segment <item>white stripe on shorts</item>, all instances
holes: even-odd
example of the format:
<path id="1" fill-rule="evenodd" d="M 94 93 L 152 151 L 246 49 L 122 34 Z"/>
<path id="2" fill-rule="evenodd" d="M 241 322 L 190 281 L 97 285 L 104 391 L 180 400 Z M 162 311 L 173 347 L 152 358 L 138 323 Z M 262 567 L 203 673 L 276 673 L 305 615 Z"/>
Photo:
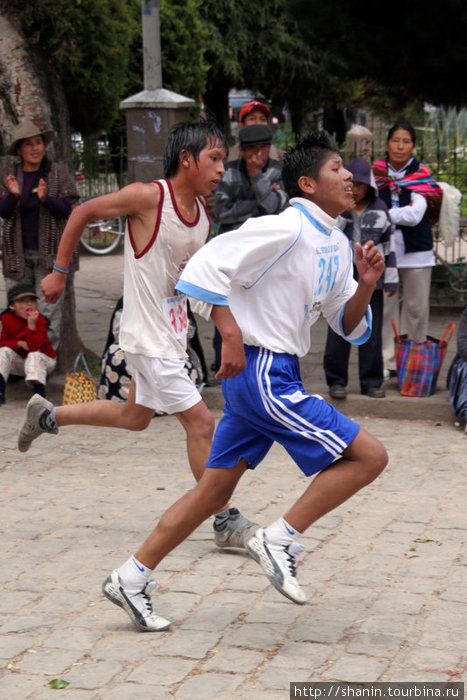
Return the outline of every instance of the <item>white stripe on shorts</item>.
<path id="1" fill-rule="evenodd" d="M 308 421 L 291 409 L 273 393 L 269 373 L 274 357 L 274 353 L 264 348 L 260 348 L 256 368 L 257 384 L 262 398 L 263 406 L 272 419 L 282 424 L 285 428 L 298 433 L 305 438 L 319 443 L 335 457 L 339 457 L 347 445 L 340 437 L 330 430 L 324 430 Z M 264 384 L 267 386 L 265 391 Z"/>

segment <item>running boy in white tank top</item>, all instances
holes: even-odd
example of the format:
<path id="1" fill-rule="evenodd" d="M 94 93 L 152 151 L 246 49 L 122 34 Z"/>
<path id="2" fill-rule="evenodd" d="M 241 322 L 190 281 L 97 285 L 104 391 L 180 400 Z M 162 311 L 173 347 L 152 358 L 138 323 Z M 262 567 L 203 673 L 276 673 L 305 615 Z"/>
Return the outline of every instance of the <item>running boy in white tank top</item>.
<path id="1" fill-rule="evenodd" d="M 292 205 L 280 214 L 250 219 L 238 229 L 215 238 L 193 256 L 181 276 L 176 288 L 214 308 L 211 314 L 222 336 L 222 366 L 225 370 L 222 388 L 225 400 L 224 414 L 217 428 L 208 464 L 198 484 L 168 509 L 136 554 L 148 569 L 155 569 L 165 556 L 229 498 L 246 469 L 256 469 L 275 441 L 281 444 L 305 475 L 314 477 L 302 496 L 275 522 L 264 529 L 259 528 L 247 542 L 247 550 L 262 567 L 272 584 L 284 595 L 299 605 L 307 600 L 296 579 L 296 554 L 303 549 L 298 538 L 309 526 L 375 479 L 387 464 L 387 454 L 382 443 L 319 396 L 307 393 L 300 378 L 299 360 L 310 348 L 310 328 L 322 312 L 334 330 L 353 343 L 364 343 L 371 331 L 370 297 L 384 269 L 384 260 L 372 241 L 356 246 L 356 263 L 360 277 L 357 283 L 353 278 L 352 252 L 347 237 L 334 224 L 339 213 L 353 206 L 352 175 L 344 167 L 333 139 L 325 133 L 303 137 L 284 157 L 283 180 Z"/>
<path id="2" fill-rule="evenodd" d="M 88 221 L 126 216 L 127 220 L 124 259 L 124 305 L 120 328 L 120 342 L 132 379 L 126 403 L 104 400 L 57 407 L 36 394 L 28 403 L 25 420 L 18 437 L 18 450 L 27 451 L 35 439 L 44 433 L 57 433 L 60 427 L 71 425 L 103 426 L 143 431 L 150 423 L 155 410 L 176 415 L 185 430 L 189 462 L 196 481 L 201 478 L 208 458 L 214 430 L 214 418 L 185 370 L 187 321 L 186 296 L 174 290 L 180 274 L 191 256 L 206 242 L 210 232 L 210 224 L 203 197 L 212 193 L 222 177 L 227 148 L 224 135 L 214 122 L 202 121 L 198 123 L 184 122 L 175 125 L 169 135 L 164 158 L 164 180 L 147 183 L 133 183 L 116 192 L 89 200 L 73 210 L 62 236 L 53 270 L 41 283 L 48 303 L 56 303 L 65 290 L 69 261 Z M 156 614 L 151 606 L 147 581 L 150 571 L 136 558 L 131 556 L 124 565 L 112 573 L 104 585 L 104 593 L 112 602 L 125 609 L 136 626 L 144 631 L 166 630 L 170 623 Z M 242 547 L 253 524 L 227 504 L 222 504 L 214 522 L 215 540 L 219 546 Z M 234 376 L 244 366 L 241 359 L 221 368 L 215 377 Z"/>

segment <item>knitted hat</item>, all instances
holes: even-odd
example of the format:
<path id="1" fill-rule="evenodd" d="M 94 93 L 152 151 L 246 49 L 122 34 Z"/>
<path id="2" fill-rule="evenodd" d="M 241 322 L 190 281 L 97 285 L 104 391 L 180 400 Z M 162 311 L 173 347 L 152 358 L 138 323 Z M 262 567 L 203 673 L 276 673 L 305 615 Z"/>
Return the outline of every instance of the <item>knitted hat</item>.
<path id="1" fill-rule="evenodd" d="M 239 121 L 242 122 L 244 118 L 254 110 L 254 109 L 258 109 L 263 112 L 266 117 L 268 118 L 270 114 L 270 108 L 265 104 L 255 100 L 244 104 L 242 106 L 239 113 Z"/>
<path id="2" fill-rule="evenodd" d="M 25 297 L 33 297 L 38 300 L 38 297 L 33 286 L 23 283 L 11 287 L 7 293 L 7 299 L 8 305 L 20 300 Z"/>
<path id="3" fill-rule="evenodd" d="M 43 138 L 46 147 L 55 136 L 55 132 L 52 130 L 45 130 L 35 124 L 33 121 L 27 119 L 17 124 L 13 131 L 12 142 L 6 151 L 6 155 L 17 155 L 17 148 L 24 139 L 39 135 Z"/>
<path id="4" fill-rule="evenodd" d="M 269 127 L 263 124 L 252 124 L 240 130 L 239 135 L 240 145 L 245 146 L 257 144 L 271 144 L 273 137 L 273 133 Z"/>
<path id="5" fill-rule="evenodd" d="M 368 185 L 373 189 L 375 196 L 378 196 L 378 190 L 372 169 L 368 161 L 361 157 L 357 157 L 350 162 L 345 168 L 353 174 L 353 181 L 362 183 Z"/>

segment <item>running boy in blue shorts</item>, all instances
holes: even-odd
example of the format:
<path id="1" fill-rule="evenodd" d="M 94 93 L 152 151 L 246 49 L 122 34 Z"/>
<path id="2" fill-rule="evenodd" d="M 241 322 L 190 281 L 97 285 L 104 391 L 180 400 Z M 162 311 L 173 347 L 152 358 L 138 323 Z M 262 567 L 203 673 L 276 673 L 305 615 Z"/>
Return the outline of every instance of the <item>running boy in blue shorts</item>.
<path id="1" fill-rule="evenodd" d="M 107 400 L 98 400 L 81 404 L 56 406 L 37 394 L 29 401 L 18 438 L 18 449 L 25 453 L 37 438 L 71 425 L 103 426 L 132 430 L 144 430 L 150 423 L 156 410 L 175 415 L 185 430 L 189 463 L 196 480 L 201 478 L 209 454 L 214 428 L 214 418 L 185 369 L 188 319 L 186 297 L 175 291 L 175 285 L 182 270 L 191 256 L 204 245 L 210 234 L 210 223 L 203 196 L 211 194 L 223 176 L 227 148 L 224 135 L 214 122 L 203 120 L 197 123 L 182 122 L 172 127 L 166 144 L 164 160 L 164 179 L 147 183 L 133 183 L 116 192 L 91 199 L 74 209 L 62 235 L 53 272 L 43 279 L 42 286 L 47 302 L 55 303 L 64 291 L 69 260 L 87 222 L 92 220 L 126 216 L 124 260 L 124 302 L 120 325 L 119 342 L 132 378 L 128 399 L 123 403 Z M 153 611 L 148 593 L 155 583 L 147 584 L 150 571 L 133 555 L 109 576 L 105 593 L 110 600 L 127 611 L 136 626 L 144 631 L 166 630 L 170 623 Z M 222 547 L 242 547 L 253 525 L 236 508 L 228 507 L 227 502 L 220 507 L 213 524 L 216 544 Z M 228 374 L 218 373 L 219 378 L 230 376 L 234 370 L 231 366 Z"/>
<path id="2" fill-rule="evenodd" d="M 354 281 L 352 253 L 347 237 L 335 226 L 336 216 L 353 205 L 352 175 L 345 169 L 333 140 L 325 133 L 303 137 L 285 156 L 283 174 L 291 206 L 280 214 L 250 219 L 238 229 L 213 239 L 190 259 L 175 288 L 204 304 L 204 316 L 211 316 L 223 337 L 221 373 L 226 407 L 216 432 L 207 466 L 198 484 L 167 510 L 135 556 L 149 571 L 220 506 L 228 501 L 245 470 L 256 468 L 275 441 L 282 445 L 306 476 L 318 475 L 282 518 L 263 529 L 259 528 L 247 542 L 247 551 L 259 562 L 274 587 L 298 605 L 307 600 L 297 581 L 295 556 L 302 548 L 298 537 L 316 520 L 339 505 L 378 476 L 387 464 L 387 452 L 378 440 L 318 396 L 306 393 L 300 377 L 299 358 L 309 351 L 311 326 L 322 312 L 333 329 L 355 344 L 365 342 L 371 331 L 371 312 L 367 306 L 385 263 L 372 241 L 356 246 L 356 262 L 360 280 Z"/>

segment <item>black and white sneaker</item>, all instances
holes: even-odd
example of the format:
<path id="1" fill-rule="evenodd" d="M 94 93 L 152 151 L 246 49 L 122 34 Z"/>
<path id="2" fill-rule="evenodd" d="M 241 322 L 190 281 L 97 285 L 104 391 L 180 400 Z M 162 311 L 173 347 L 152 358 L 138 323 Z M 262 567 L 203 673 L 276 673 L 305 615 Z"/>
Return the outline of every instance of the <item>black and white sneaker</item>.
<path id="1" fill-rule="evenodd" d="M 221 548 L 240 548 L 245 549 L 246 543 L 257 530 L 258 525 L 250 521 L 242 515 L 238 509 L 231 507 L 225 516 L 216 516 L 213 524 L 215 544 Z"/>
<path id="2" fill-rule="evenodd" d="M 123 590 L 118 573 L 115 569 L 103 583 L 102 590 L 105 597 L 113 603 L 125 610 L 137 628 L 143 631 L 148 632 L 163 631 L 168 629 L 171 623 L 166 619 L 156 614 L 153 609 L 151 599 L 149 595 L 151 591 L 155 589 L 157 585 L 156 580 L 149 581 L 141 591 L 135 593 Z"/>
<path id="3" fill-rule="evenodd" d="M 277 545 L 266 541 L 264 530 L 260 527 L 246 544 L 246 548 L 250 555 L 259 563 L 272 585 L 282 594 L 297 604 L 305 604 L 307 599 L 296 579 L 296 557 L 303 549 L 303 545 L 296 542 L 287 545 Z"/>
<path id="4" fill-rule="evenodd" d="M 54 434 L 58 434 L 58 428 L 47 428 L 44 420 L 54 407 L 54 405 L 38 394 L 34 394 L 27 404 L 24 421 L 18 436 L 18 447 L 19 451 L 24 452 L 28 450 L 35 439 L 45 432 Z"/>

